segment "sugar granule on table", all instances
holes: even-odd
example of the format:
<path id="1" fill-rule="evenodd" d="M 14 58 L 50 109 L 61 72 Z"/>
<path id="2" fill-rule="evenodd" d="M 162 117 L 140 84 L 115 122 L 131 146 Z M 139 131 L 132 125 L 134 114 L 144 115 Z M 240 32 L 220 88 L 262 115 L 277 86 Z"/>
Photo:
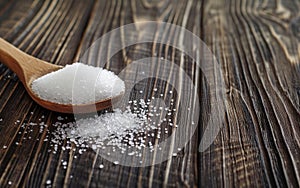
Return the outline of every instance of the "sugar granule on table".
<path id="1" fill-rule="evenodd" d="M 96 138 L 98 142 L 107 139 L 112 135 L 115 137 L 120 136 L 118 137 L 124 136 L 127 130 L 131 130 L 131 131 L 135 130 L 140 129 L 143 124 L 145 120 L 143 118 L 139 118 L 136 114 L 131 113 L 127 111 L 122 112 L 120 109 L 115 109 L 113 113 L 106 113 L 95 117 L 77 120 L 67 131 L 67 135 L 72 138 L 76 138 L 81 137 L 82 139 L 87 138 Z"/>
<path id="2" fill-rule="evenodd" d="M 76 147 L 79 154 L 83 154 L 89 147 L 94 150 L 99 149 L 103 149 L 110 146 L 122 152 L 126 152 L 128 156 L 137 155 L 141 155 L 141 151 L 148 146 L 151 153 L 157 146 L 146 138 L 152 138 L 155 136 L 160 139 L 160 135 L 166 133 L 162 131 L 160 125 L 163 121 L 158 117 L 148 115 L 155 112 L 157 108 L 148 108 L 152 105 L 148 105 L 143 99 L 137 100 L 129 101 L 128 103 L 133 105 L 132 108 L 128 107 L 124 110 L 116 109 L 112 112 L 107 112 L 103 114 L 87 118 L 79 119 L 73 122 L 62 123 L 58 122 L 54 123 L 55 130 L 52 134 L 50 141 L 53 149 L 52 152 L 55 153 L 58 151 L 60 145 L 64 145 L 61 149 L 65 150 L 69 150 L 73 148 L 72 145 Z M 161 114 L 167 114 L 168 108 L 161 107 Z M 126 151 L 128 147 L 137 149 L 135 151 Z M 171 123 L 168 122 L 169 126 L 172 127 Z M 67 145 L 64 144 L 67 139 Z M 110 156 L 110 153 L 106 154 Z"/>
<path id="3" fill-rule="evenodd" d="M 53 137 L 51 141 L 54 145 L 56 144 L 60 144 L 64 138 L 69 138 L 71 143 L 73 143 L 78 147 L 83 146 L 85 142 L 89 143 L 93 143 L 90 147 L 95 150 L 103 141 L 108 140 L 115 142 L 121 142 L 124 136 L 138 132 L 142 130 L 146 125 L 146 116 L 129 112 L 129 110 L 122 111 L 119 109 L 115 109 L 114 112 L 109 112 L 98 116 L 76 120 L 75 122 L 70 122 L 63 124 L 57 121 L 54 125 L 58 129 L 53 133 Z"/>
<path id="4" fill-rule="evenodd" d="M 116 75 L 112 72 L 98 67 L 89 66 L 82 63 L 73 63 L 75 64 L 67 65 L 63 68 L 59 70 L 45 75 L 33 81 L 32 86 L 32 90 L 41 98 L 45 100 L 61 104 L 86 104 L 120 95 L 125 89 L 125 85 L 123 81 Z"/>

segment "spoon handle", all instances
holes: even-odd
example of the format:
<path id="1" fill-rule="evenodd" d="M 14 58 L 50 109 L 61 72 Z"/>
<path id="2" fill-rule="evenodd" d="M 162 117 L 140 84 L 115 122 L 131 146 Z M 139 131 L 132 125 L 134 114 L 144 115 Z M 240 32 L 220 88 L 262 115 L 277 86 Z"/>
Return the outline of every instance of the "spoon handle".
<path id="1" fill-rule="evenodd" d="M 7 66 L 11 70 L 16 73 L 16 74 L 24 85 L 28 85 L 35 79 L 43 75 L 52 71 L 58 70 L 62 66 L 55 65 L 36 58 L 32 56 L 27 54 L 14 46 L 8 42 L 1 38 L 0 39 L 0 62 Z"/>
<path id="2" fill-rule="evenodd" d="M 5 39 L 0 38 L 0 62 L 7 66 L 10 69 L 17 74 L 17 75 L 22 82 L 26 81 L 25 80 L 24 73 L 24 69 L 28 63 L 32 58 L 27 54 L 23 52 L 11 44 L 4 40 Z"/>

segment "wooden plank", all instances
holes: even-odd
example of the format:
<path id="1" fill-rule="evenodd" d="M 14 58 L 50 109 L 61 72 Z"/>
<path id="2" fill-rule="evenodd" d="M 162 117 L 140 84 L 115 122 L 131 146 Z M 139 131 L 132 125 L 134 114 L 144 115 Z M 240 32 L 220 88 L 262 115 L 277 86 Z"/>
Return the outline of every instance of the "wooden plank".
<path id="1" fill-rule="evenodd" d="M 25 51 L 40 58 L 53 63 L 59 63 L 63 64 L 70 63 L 76 50 L 75 46 L 80 42 L 80 37 L 84 30 L 86 22 L 93 4 L 92 0 L 84 4 L 82 1 L 67 2 L 47 1 L 43 3 L 24 1 L 18 1 L 19 4 L 15 5 L 16 9 L 9 14 L 2 23 L 2 31 L 12 30 L 14 32 L 9 32 L 2 36 L 16 45 Z M 47 129 L 41 134 L 36 126 L 28 125 L 28 122 L 39 122 L 39 118 L 43 115 L 48 119 L 48 124 L 51 125 L 51 114 L 38 106 L 30 100 L 21 85 L 9 71 L 7 76 L 3 76 L 1 80 L 7 87 L 3 92 L 1 99 L 1 116 L 4 120 L 5 124 L 1 124 L 1 131 L 5 136 L 1 141 L 1 146 L 8 146 L 8 150 L 1 150 L 1 185 L 8 185 L 10 181 L 15 186 L 30 183 L 37 186 L 45 185 L 45 182 L 42 182 L 45 168 L 38 166 L 38 176 L 31 176 L 31 173 L 35 173 L 34 168 L 35 164 L 40 162 L 34 161 L 41 155 L 40 150 L 44 151 L 43 155 L 48 155 L 48 144 L 44 145 L 44 139 Z M 24 13 L 20 19 L 16 21 L 12 18 L 20 16 L 19 11 L 20 7 L 25 8 L 20 11 Z M 14 27 L 13 28 L 5 22 L 8 20 L 14 21 Z M 43 163 L 47 163 L 48 158 L 42 158 Z M 10 74 L 10 79 L 7 79 Z M 68 54 L 65 60 L 66 54 Z M 25 123 L 23 127 L 21 125 Z"/>
<path id="2" fill-rule="evenodd" d="M 126 167 L 115 165 L 103 159 L 90 150 L 81 155 L 76 152 L 64 152 L 60 147 L 55 154 L 49 152 L 49 142 L 44 142 L 44 139 L 49 139 L 49 133 L 56 130 L 52 125 L 58 116 L 66 116 L 60 114 L 49 112 L 39 107 L 29 99 L 15 76 L 3 66 L 2 68 L 7 74 L 12 75 L 14 82 L 5 79 L 5 74 L 2 80 L 5 87 L 2 91 L 2 100 L 1 117 L 5 122 L 1 127 L 1 132 L 7 136 L 1 140 L 1 145 L 9 147 L 1 152 L 1 185 L 7 185 L 11 183 L 16 186 L 23 185 L 31 187 L 45 186 L 47 180 L 51 180 L 51 185 L 62 186 L 104 186 L 108 187 L 115 186 L 160 186 L 164 185 L 175 186 L 183 185 L 190 186 L 196 186 L 198 181 L 196 160 L 197 148 L 191 145 L 197 145 L 197 134 L 192 140 L 190 145 L 175 158 L 161 164 L 143 168 Z M 30 11 L 19 16 L 12 24 L 13 28 L 5 22 L 1 24 L 4 37 L 23 50 L 44 60 L 63 65 L 78 60 L 80 56 L 97 38 L 114 28 L 124 24 L 139 20 L 149 14 L 150 18 L 161 20 L 169 20 L 179 24 L 187 17 L 192 6 L 187 7 L 183 1 L 179 3 L 157 2 L 152 3 L 135 1 L 130 2 L 110 1 L 100 1 L 84 3 L 80 1 L 56 1 L 52 2 L 48 1 L 42 3 L 23 1 Z M 121 63 L 116 65 L 107 64 L 107 69 L 111 66 L 116 71 L 122 67 L 122 62 L 131 63 L 125 60 L 131 58 L 136 59 L 156 53 L 166 58 L 168 53 L 173 54 L 170 61 L 177 61 L 180 54 L 173 49 L 158 45 L 151 46 L 147 45 L 137 45 L 122 52 L 114 57 Z M 41 132 L 37 126 L 28 124 L 28 122 L 38 123 L 43 116 L 49 126 Z M 11 10 L 6 18 L 10 19 L 16 15 L 17 8 Z M 189 73 L 193 78 L 195 68 L 187 67 Z M 61 160 L 69 162 L 66 170 L 63 166 Z M 162 88 L 156 80 L 150 82 Z M 104 164 L 104 169 L 98 168 L 99 164 Z M 106 18 L 99 21 L 99 17 Z M 17 114 L 10 117 L 10 113 Z M 148 8 L 154 7 L 157 11 Z M 7 30 L 13 31 L 6 34 Z M 71 121 L 73 116 L 68 116 Z M 186 8 L 187 12 L 181 10 Z"/>
<path id="3" fill-rule="evenodd" d="M 64 151 L 61 147 L 67 145 L 66 140 L 55 153 L 51 152 L 51 133 L 56 131 L 57 127 L 53 126 L 58 116 L 67 117 L 69 122 L 73 120 L 73 116 L 48 111 L 40 107 L 30 99 L 15 75 L 0 63 L 0 151 L 0 187 L 13 186 L 44 187 L 49 179 L 53 187 L 63 186 L 76 187 L 215 187 L 225 186 L 232 187 L 300 187 L 300 136 L 300 99 L 299 86 L 300 82 L 299 49 L 299 2 L 290 0 L 250 0 L 172 1 L 149 1 L 145 0 L 119 1 L 92 0 L 86 1 L 75 0 L 67 1 L 0 1 L 0 36 L 32 55 L 53 63 L 63 65 L 78 61 L 92 44 L 100 37 L 111 30 L 130 23 L 149 20 L 173 23 L 186 28 L 202 38 L 220 62 L 226 87 L 224 127 L 211 147 L 203 153 L 197 151 L 198 147 L 209 117 L 209 87 L 202 73 L 189 58 L 183 59 L 179 50 L 162 44 L 138 44 L 123 49 L 105 64 L 107 68 L 118 73 L 132 61 L 155 55 L 166 59 L 183 68 L 193 80 L 200 94 L 200 122 L 197 132 L 183 150 L 165 162 L 147 167 L 130 167 L 115 165 L 101 157 L 92 148 L 80 155 L 78 150 Z M 131 96 L 139 96 L 139 90 L 143 90 L 148 97 L 154 96 L 151 87 L 158 87 L 163 92 L 170 90 L 170 86 L 156 79 L 149 79 L 137 84 Z M 172 67 L 161 67 L 152 73 L 157 76 L 164 70 L 169 79 L 177 79 L 180 85 L 180 79 L 172 77 Z M 178 36 L 173 37 L 174 31 L 165 31 L 164 40 L 179 40 Z M 40 126 L 28 123 L 38 123 L 43 121 L 49 126 L 40 131 Z M 136 72 L 127 72 L 128 78 L 134 82 Z M 189 94 L 188 104 L 194 105 L 193 98 L 195 94 Z M 98 65 L 97 58 L 86 62 L 93 65 Z M 113 47 L 112 40 L 103 48 L 108 49 Z M 120 40 L 129 37 L 120 34 Z M 101 163 L 105 168 L 98 168 Z M 66 160 L 67 166 L 61 164 Z"/>
<path id="4" fill-rule="evenodd" d="M 298 16 L 299 3 L 292 1 L 232 1 L 209 1 L 205 3 L 203 24 L 204 28 L 204 41 L 210 46 L 222 65 L 227 89 L 226 109 L 227 119 L 224 129 L 211 151 L 203 155 L 204 159 L 202 163 L 200 176 L 213 176 L 214 178 L 201 182 L 202 185 L 245 186 L 249 187 L 256 186 L 278 186 L 282 187 L 289 186 L 299 187 L 299 117 L 299 96 L 297 87 L 299 80 L 299 39 L 292 35 L 291 21 Z"/>

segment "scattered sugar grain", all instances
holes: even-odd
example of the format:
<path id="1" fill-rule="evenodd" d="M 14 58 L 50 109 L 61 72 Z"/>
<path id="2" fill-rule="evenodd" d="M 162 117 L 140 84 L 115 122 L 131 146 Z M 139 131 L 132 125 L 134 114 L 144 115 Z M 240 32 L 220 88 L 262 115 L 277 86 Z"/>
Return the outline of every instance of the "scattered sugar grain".
<path id="1" fill-rule="evenodd" d="M 109 136 L 113 135 L 118 136 L 116 135 L 122 136 L 126 131 L 127 130 L 131 130 L 138 129 L 143 122 L 142 120 L 141 120 L 135 115 L 131 113 L 127 112 L 123 112 L 119 109 L 116 109 L 114 113 L 107 113 L 96 117 L 77 120 L 72 129 L 67 133 L 74 138 L 79 137 L 87 138 L 90 137 L 99 138 L 98 141 L 107 139 Z"/>
<path id="2" fill-rule="evenodd" d="M 52 184 L 51 183 L 51 180 L 47 180 L 46 183 L 48 185 Z"/>
<path id="3" fill-rule="evenodd" d="M 150 152 L 152 152 L 157 149 L 161 150 L 162 149 L 155 144 L 147 141 L 147 137 L 154 137 L 161 138 L 161 134 L 167 134 L 168 130 L 160 127 L 160 123 L 165 122 L 171 126 L 171 119 L 167 119 L 165 118 L 158 123 L 154 118 L 152 122 L 153 112 L 156 109 L 161 109 L 160 113 L 163 112 L 170 111 L 170 108 L 166 107 L 157 107 L 149 104 L 152 102 L 148 99 L 146 100 L 141 99 L 137 100 L 133 100 L 128 102 L 131 106 L 131 109 L 129 105 L 124 112 L 119 109 L 115 109 L 114 112 L 107 112 L 98 116 L 78 120 L 75 122 L 71 122 L 65 123 L 57 122 L 52 126 L 57 128 L 54 132 L 51 132 L 52 136 L 49 140 L 53 144 L 50 144 L 52 148 L 51 152 L 56 153 L 60 150 L 65 151 L 76 150 L 77 154 L 83 154 L 89 148 L 96 150 L 97 149 L 105 149 L 105 146 L 111 146 L 113 154 L 118 151 L 124 154 L 128 148 L 136 149 L 134 153 L 128 151 L 127 155 L 133 156 L 142 157 L 142 153 L 137 151 L 142 151 L 148 144 Z M 67 166 L 67 162 L 63 161 L 62 165 L 65 170 Z M 136 107 L 134 111 L 131 111 L 133 105 Z M 158 130 L 156 135 L 152 130 Z M 120 164 L 115 160 L 114 165 Z M 111 155 L 111 153 L 107 151 L 107 155 Z M 76 154 L 72 158 L 77 159 Z"/>
<path id="4" fill-rule="evenodd" d="M 65 119 L 60 116 L 59 117 L 58 115 L 57 120 L 61 120 L 60 121 Z"/>

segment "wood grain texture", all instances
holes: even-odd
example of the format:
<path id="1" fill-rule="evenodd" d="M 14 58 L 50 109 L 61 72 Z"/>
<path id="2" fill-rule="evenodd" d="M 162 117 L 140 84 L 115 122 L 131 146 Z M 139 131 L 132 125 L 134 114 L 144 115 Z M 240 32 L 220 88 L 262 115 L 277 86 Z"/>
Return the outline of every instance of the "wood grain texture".
<path id="1" fill-rule="evenodd" d="M 223 66 L 223 72 L 225 77 L 227 90 L 226 111 L 227 121 L 219 139 L 215 143 L 215 148 L 207 154 L 217 156 L 209 160 L 204 154 L 203 166 L 201 172 L 205 172 L 202 176 L 209 174 L 217 174 L 218 185 L 239 186 L 250 186 L 293 187 L 299 186 L 299 112 L 299 90 L 298 86 L 299 80 L 299 40 L 293 34 L 290 26 L 291 22 L 298 14 L 299 3 L 292 1 L 244 1 L 210 1 L 205 4 L 203 24 L 206 26 L 204 30 L 203 39 L 209 44 Z M 207 182 L 201 182 L 202 185 L 216 185 L 212 180 Z M 214 166 L 215 160 L 223 161 L 221 166 Z M 203 169 L 212 166 L 208 172 Z"/>
<path id="2" fill-rule="evenodd" d="M 300 187 L 300 49 L 299 36 L 300 26 L 300 1 L 286 0 L 225 0 L 193 1 L 175 0 L 155 1 L 143 0 L 121 1 L 88 0 L 46 1 L 14 0 L 0 2 L 0 37 L 4 38 L 27 53 L 54 64 L 65 65 L 78 61 L 94 41 L 106 33 L 125 24 L 142 21 L 161 21 L 173 23 L 186 28 L 201 38 L 212 51 L 220 63 L 222 75 L 226 86 L 225 107 L 225 121 L 221 131 L 211 147 L 203 153 L 197 151 L 208 118 L 209 106 L 208 87 L 204 76 L 190 59 L 180 60 L 181 52 L 171 47 L 160 44 L 141 44 L 128 47 L 119 52 L 106 64 L 106 68 L 119 72 L 126 65 L 135 60 L 156 54 L 169 60 L 182 67 L 193 80 L 197 87 L 202 100 L 200 104 L 201 114 L 197 132 L 183 150 L 166 162 L 143 168 L 116 165 L 98 156 L 94 151 L 89 150 L 81 155 L 76 151 L 65 152 L 61 148 L 54 154 L 49 151 L 51 143 L 43 140 L 57 128 L 51 125 L 57 121 L 57 117 L 67 115 L 52 112 L 44 109 L 32 101 L 16 76 L 1 63 L 0 68 L 0 187 L 14 186 L 37 187 L 46 187 L 46 181 L 51 180 L 52 187 L 203 187 Z M 156 86 L 165 90 L 169 90 L 168 86 L 157 80 L 153 79 L 138 84 L 136 93 L 142 87 L 149 96 L 153 95 L 149 88 Z M 38 123 L 42 118 L 49 126 L 43 130 L 29 122 Z M 165 40 L 173 40 L 172 31 L 165 34 Z M 69 162 L 65 170 L 61 160 Z M 88 61 L 89 65 L 98 61 Z M 159 69 L 152 74 L 161 73 Z M 113 45 L 108 42 L 108 49 Z M 99 164 L 105 165 L 101 170 Z M 69 119 L 74 118 L 68 114 Z"/>

